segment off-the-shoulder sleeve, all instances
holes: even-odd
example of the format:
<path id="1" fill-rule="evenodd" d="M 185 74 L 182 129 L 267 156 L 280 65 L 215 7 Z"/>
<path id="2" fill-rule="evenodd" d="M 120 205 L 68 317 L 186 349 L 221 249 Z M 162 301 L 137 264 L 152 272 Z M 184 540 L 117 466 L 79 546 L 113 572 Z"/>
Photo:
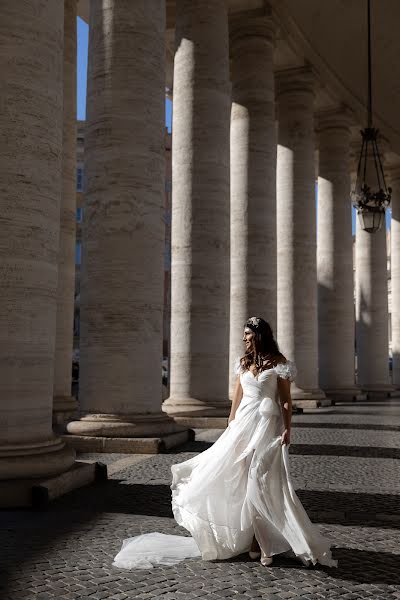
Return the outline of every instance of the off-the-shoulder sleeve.
<path id="1" fill-rule="evenodd" d="M 283 379 L 287 379 L 291 382 L 294 381 L 297 374 L 297 369 L 295 363 L 291 361 L 287 361 L 286 363 L 281 363 L 277 365 L 274 369 L 277 375 Z"/>
<path id="2" fill-rule="evenodd" d="M 235 361 L 234 362 L 234 374 L 236 375 L 240 375 L 241 372 L 240 357 L 236 357 Z"/>

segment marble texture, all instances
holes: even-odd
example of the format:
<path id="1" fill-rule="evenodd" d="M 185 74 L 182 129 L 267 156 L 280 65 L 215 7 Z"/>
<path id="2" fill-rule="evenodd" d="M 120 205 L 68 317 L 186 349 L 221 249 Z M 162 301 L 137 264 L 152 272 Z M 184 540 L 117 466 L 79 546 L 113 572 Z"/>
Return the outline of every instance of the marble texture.
<path id="1" fill-rule="evenodd" d="M 392 388 L 390 381 L 388 355 L 389 350 L 388 327 L 388 297 L 386 228 L 383 224 L 382 229 L 372 234 L 363 230 L 357 215 L 356 224 L 355 261 L 356 319 L 357 375 L 357 382 L 360 387 L 367 392 L 378 392 L 389 393 Z"/>
<path id="2" fill-rule="evenodd" d="M 60 198 L 62 167 L 63 46 L 64 0 L 41 3 L 40 12 L 34 3 L 16 3 L 11 0 L 3 0 L 1 9 L 0 32 L 2 47 L 0 54 L 0 71 L 6 84 L 0 88 L 0 243 L 0 458 L 0 479 L 16 479 L 53 476 L 66 470 L 74 463 L 75 453 L 52 433 L 53 382 L 57 296 L 57 261 L 60 227 Z"/>
<path id="3" fill-rule="evenodd" d="M 76 74 L 77 30 L 76 20 L 77 10 L 77 0 L 64 0 L 64 53 L 63 76 L 63 131 L 62 164 L 62 181 L 60 223 L 60 234 L 58 267 L 56 336 L 54 378 L 53 418 L 55 422 L 62 421 L 77 408 L 77 400 L 71 397 L 71 385 L 72 375 L 71 370 L 73 343 L 74 296 L 75 288 L 75 254 L 76 232 L 76 138 L 77 134 L 76 117 Z"/>
<path id="4" fill-rule="evenodd" d="M 244 354 L 243 329 L 246 320 L 253 315 L 260 315 L 268 321 L 274 331 L 276 327 L 276 138 L 275 111 L 275 89 L 273 69 L 273 59 L 275 28 L 271 17 L 247 18 L 240 15 L 230 21 L 230 41 L 232 84 L 232 99 L 230 141 L 231 153 L 230 167 L 231 191 L 231 257 L 230 320 L 230 395 L 232 394 L 236 379 L 234 368 L 236 358 Z"/>
<path id="5" fill-rule="evenodd" d="M 316 231 L 314 142 L 314 76 L 308 67 L 281 71 L 277 74 L 278 130 L 277 178 L 277 320 L 278 342 L 284 354 L 298 365 L 298 376 L 292 388 L 292 395 L 297 404 L 307 402 L 309 406 L 325 401 L 325 394 L 319 389 L 318 368 L 318 324 L 317 299 Z"/>
<path id="6" fill-rule="evenodd" d="M 172 202 L 171 340 L 170 345 L 170 395 L 163 404 L 163 409 L 170 414 L 228 415 L 230 407 L 228 395 L 229 319 L 229 162 L 230 93 L 227 8 L 224 0 L 178 0 L 176 8 L 176 48 L 174 68 L 174 92 L 172 166 L 173 185 Z"/>
<path id="7" fill-rule="evenodd" d="M 68 424 L 67 429 L 70 434 L 106 437 L 149 437 L 176 431 L 177 425 L 161 411 L 162 393 L 161 367 L 162 357 L 163 264 L 164 237 L 163 208 L 165 187 L 164 113 L 165 53 L 165 3 L 158 0 L 139 0 L 131 4 L 115 0 L 104 3 L 92 2 L 90 26 L 87 116 L 85 155 L 87 188 L 85 198 L 82 234 L 80 375 L 80 397 L 81 419 Z"/>
<path id="8" fill-rule="evenodd" d="M 393 360 L 392 383 L 396 388 L 400 388 L 400 168 L 392 170 L 389 174 L 389 183 L 393 189 L 392 194 L 391 207 L 392 211 L 391 228 L 391 291 L 392 299 L 391 303 L 392 327 L 392 352 Z"/>
<path id="9" fill-rule="evenodd" d="M 358 390 L 355 385 L 355 357 L 354 340 L 355 336 L 352 234 L 350 191 L 350 127 L 352 123 L 351 114 L 345 109 L 340 107 L 335 109 L 318 113 L 317 123 L 319 148 L 317 243 L 318 315 L 319 381 L 322 389 L 330 394 L 349 395 L 356 395 Z"/>

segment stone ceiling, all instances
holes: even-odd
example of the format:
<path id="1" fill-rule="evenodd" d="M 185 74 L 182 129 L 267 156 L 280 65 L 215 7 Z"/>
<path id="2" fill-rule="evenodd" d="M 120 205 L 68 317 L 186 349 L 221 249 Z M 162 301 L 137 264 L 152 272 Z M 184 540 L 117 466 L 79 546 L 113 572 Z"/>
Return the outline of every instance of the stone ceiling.
<path id="1" fill-rule="evenodd" d="M 278 38 L 275 55 L 275 66 L 277 70 L 306 63 L 313 65 L 319 82 L 319 87 L 316 100 L 316 109 L 332 106 L 340 102 L 346 104 L 354 111 L 358 125 L 355 130 L 364 125 L 366 120 L 367 56 L 366 0 L 269 0 L 278 25 Z M 398 108 L 400 93 L 400 37 L 397 30 L 400 19 L 400 0 L 371 0 L 372 12 L 373 96 L 375 123 L 389 142 L 392 151 L 400 155 L 400 112 Z M 167 0 L 167 46 L 168 56 L 167 85 L 172 86 L 172 67 L 174 38 L 175 0 Z M 245 11 L 264 11 L 265 0 L 228 0 L 230 13 Z M 88 0 L 79 0 L 79 15 L 88 20 Z"/>

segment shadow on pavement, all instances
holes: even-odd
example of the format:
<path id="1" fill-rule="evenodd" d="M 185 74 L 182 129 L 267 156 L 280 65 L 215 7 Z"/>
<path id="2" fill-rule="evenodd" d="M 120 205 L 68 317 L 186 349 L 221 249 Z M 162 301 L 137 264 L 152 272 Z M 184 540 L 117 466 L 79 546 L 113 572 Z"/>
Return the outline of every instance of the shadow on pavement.
<path id="1" fill-rule="evenodd" d="M 311 444 L 291 444 L 289 448 L 289 453 L 297 455 L 342 456 L 369 458 L 383 458 L 400 459 L 400 448 L 381 447 L 361 446 L 339 445 Z"/>
<path id="2" fill-rule="evenodd" d="M 306 428 L 329 429 L 353 429 L 360 430 L 383 431 L 393 431 L 397 432 L 400 431 L 400 426 L 392 424 L 377 424 L 355 423 L 347 423 L 335 422 L 325 423 L 312 421 L 308 422 L 304 421 L 296 421 L 292 423 L 292 428 Z"/>
<path id="3" fill-rule="evenodd" d="M 300 444 L 292 443 L 289 448 L 289 453 L 296 455 L 333 456 L 343 456 L 367 458 L 381 458 L 400 459 L 400 448 L 362 446 L 340 445 L 310 444 Z M 173 448 L 168 451 L 169 454 L 179 454 L 189 452 L 194 452 L 198 453 L 206 450 L 212 446 L 213 442 L 197 441 L 190 441 L 178 447 Z"/>
<path id="4" fill-rule="evenodd" d="M 88 511 L 93 514 L 107 512 L 172 518 L 171 499 L 171 491 L 168 482 L 140 483 L 134 484 L 114 479 L 102 484 L 96 484 L 71 493 L 57 501 L 48 509 L 53 512 L 66 511 Z M 400 496 L 389 494 L 379 494 L 357 493 L 329 490 L 321 491 L 298 489 L 296 493 L 312 520 L 316 522 L 348 525 L 352 524 L 365 525 L 369 527 L 382 528 L 400 529 Z"/>

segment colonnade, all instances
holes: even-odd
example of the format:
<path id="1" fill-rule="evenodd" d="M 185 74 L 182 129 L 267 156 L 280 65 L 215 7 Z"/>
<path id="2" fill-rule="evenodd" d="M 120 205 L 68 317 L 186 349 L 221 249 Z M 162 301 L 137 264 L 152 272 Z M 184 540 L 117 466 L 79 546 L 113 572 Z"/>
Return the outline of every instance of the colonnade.
<path id="1" fill-rule="evenodd" d="M 349 147 L 352 115 L 342 106 L 315 114 L 314 97 L 317 77 L 310 66 L 274 72 L 273 54 L 276 24 L 270 14 L 228 16 L 225 0 L 176 0 L 176 51 L 174 64 L 172 266 L 170 396 L 161 407 L 163 241 L 165 50 L 165 3 L 158 0 L 91 2 L 86 147 L 86 180 L 81 277 L 81 343 L 80 416 L 67 425 L 70 435 L 122 438 L 166 436 L 183 430 L 179 419 L 223 417 L 229 412 L 234 358 L 241 353 L 242 326 L 247 317 L 258 313 L 272 324 L 283 352 L 297 363 L 299 374 L 292 393 L 296 404 L 319 407 L 333 396 L 356 396 L 359 390 L 389 391 L 386 255 L 385 231 L 372 235 L 356 229 L 356 312 L 354 316 Z M 9 144 L 0 146 L 4 190 L 0 202 L 2 292 L 0 300 L 0 436 L 0 478 L 51 475 L 69 468 L 74 460 L 73 451 L 51 432 L 52 413 L 72 412 L 76 405 L 70 394 L 73 299 L 75 104 L 76 0 L 53 0 L 32 20 L 29 5 L 6 0 L 0 33 L 7 46 L 0 59 L 9 86 L 1 90 L 1 128 Z M 393 195 L 392 264 L 394 383 L 400 385 L 400 240 L 398 194 Z M 315 146 L 319 149 L 317 220 Z M 354 356 L 355 316 L 358 378 L 356 386 Z M 18 70 L 6 56 L 18 57 Z"/>

